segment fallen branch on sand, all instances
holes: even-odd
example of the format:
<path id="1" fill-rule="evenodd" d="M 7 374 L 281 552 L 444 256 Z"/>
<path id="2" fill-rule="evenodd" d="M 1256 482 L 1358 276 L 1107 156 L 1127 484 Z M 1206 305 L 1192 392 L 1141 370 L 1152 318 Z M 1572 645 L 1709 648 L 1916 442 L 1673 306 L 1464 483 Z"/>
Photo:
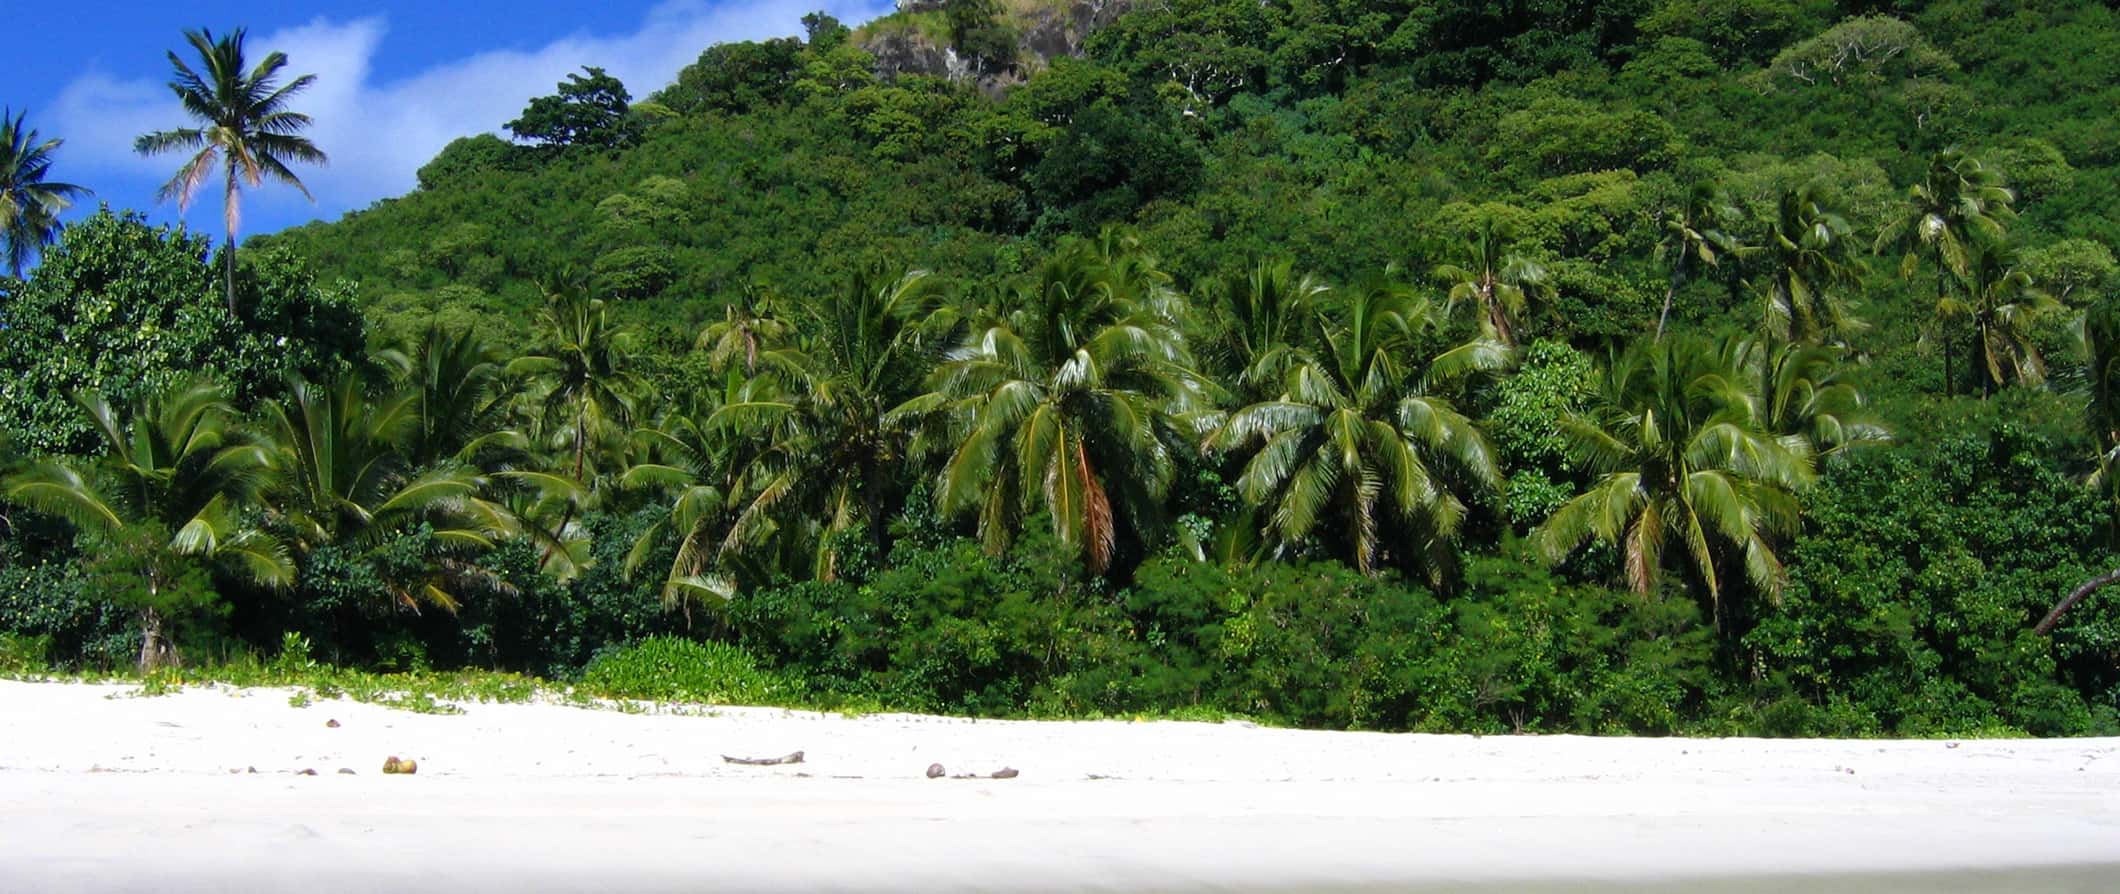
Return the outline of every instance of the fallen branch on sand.
<path id="1" fill-rule="evenodd" d="M 731 764 L 760 766 L 769 765 L 801 764 L 804 760 L 804 751 L 797 750 L 786 755 L 769 758 L 747 758 L 722 755 L 724 761 Z"/>

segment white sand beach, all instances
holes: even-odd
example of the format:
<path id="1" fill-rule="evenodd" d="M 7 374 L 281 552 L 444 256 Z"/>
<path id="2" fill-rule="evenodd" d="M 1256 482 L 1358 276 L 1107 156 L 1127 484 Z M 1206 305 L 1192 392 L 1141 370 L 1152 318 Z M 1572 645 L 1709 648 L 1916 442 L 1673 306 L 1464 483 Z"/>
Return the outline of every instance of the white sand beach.
<path id="1" fill-rule="evenodd" d="M 621 713 L 554 705 L 465 705 L 463 715 L 423 715 L 337 700 L 292 707 L 287 690 L 198 688 L 158 697 L 130 697 L 127 685 L 0 682 L 0 891 L 786 891 L 1585 890 L 2120 891 L 2120 740 L 1816 741 L 1433 736 L 1274 730 L 1241 724 L 1008 722 L 895 715 L 848 717 L 756 708 L 717 708 L 708 716 Z M 746 767 L 720 756 L 771 757 L 802 750 L 802 764 Z M 927 778 L 930 763 L 956 775 L 1019 769 L 1012 779 Z M 413 777 L 379 773 L 391 755 L 418 761 Z"/>

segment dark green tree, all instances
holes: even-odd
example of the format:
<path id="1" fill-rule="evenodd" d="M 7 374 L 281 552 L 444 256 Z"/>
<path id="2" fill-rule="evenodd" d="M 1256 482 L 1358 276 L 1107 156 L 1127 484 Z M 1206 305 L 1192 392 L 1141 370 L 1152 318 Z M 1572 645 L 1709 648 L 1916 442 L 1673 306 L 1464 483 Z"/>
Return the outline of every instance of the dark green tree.
<path id="1" fill-rule="evenodd" d="M 583 73 L 571 73 L 559 84 L 557 94 L 533 98 L 520 117 L 507 123 L 506 127 L 516 139 L 556 148 L 579 146 L 606 149 L 623 148 L 639 137 L 638 129 L 630 114 L 630 96 L 623 83 L 600 67 L 584 66 Z"/>

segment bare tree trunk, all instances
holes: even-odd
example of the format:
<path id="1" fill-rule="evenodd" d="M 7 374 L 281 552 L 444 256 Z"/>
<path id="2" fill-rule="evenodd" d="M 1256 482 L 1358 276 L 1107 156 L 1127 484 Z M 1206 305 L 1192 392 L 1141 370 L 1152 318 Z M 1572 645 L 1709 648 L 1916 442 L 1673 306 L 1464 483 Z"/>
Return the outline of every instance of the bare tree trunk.
<path id="1" fill-rule="evenodd" d="M 176 666 L 180 664 L 175 649 L 166 637 L 164 617 L 153 608 L 143 609 L 142 618 L 142 637 L 138 663 L 140 672 L 146 674 L 164 666 Z"/>
<path id="2" fill-rule="evenodd" d="M 2035 626 L 2034 633 L 2041 635 L 2049 634 L 2057 624 L 2063 614 L 2098 589 L 2120 581 L 2120 568 L 2086 581 L 2060 602 Z"/>

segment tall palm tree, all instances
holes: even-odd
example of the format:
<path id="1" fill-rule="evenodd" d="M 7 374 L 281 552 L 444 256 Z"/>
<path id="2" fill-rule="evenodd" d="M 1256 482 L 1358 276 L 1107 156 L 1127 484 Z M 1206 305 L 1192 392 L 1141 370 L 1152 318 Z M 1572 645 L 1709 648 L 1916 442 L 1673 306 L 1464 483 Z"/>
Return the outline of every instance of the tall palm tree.
<path id="1" fill-rule="evenodd" d="M 85 393 L 75 396 L 103 439 L 102 455 L 92 462 L 66 458 L 43 461 L 7 482 L 8 500 L 69 520 L 104 552 L 144 552 L 136 566 L 147 598 L 140 611 L 141 641 L 139 664 L 143 671 L 180 660 L 174 645 L 166 636 L 166 617 L 158 599 L 184 567 L 206 562 L 265 586 L 283 586 L 292 582 L 294 570 L 284 546 L 254 522 L 252 512 L 274 469 L 272 452 L 239 432 L 224 388 L 203 379 L 188 379 L 143 396 L 122 416 L 99 394 Z"/>
<path id="2" fill-rule="evenodd" d="M 1481 339 L 1420 360 L 1414 336 L 1440 327 L 1436 308 L 1395 286 L 1382 284 L 1354 291 L 1340 313 L 1313 316 L 1314 334 L 1283 373 L 1279 395 L 1235 411 L 1206 442 L 1209 449 L 1228 450 L 1258 445 L 1236 483 L 1246 502 L 1268 509 L 1268 533 L 1285 550 L 1306 543 L 1322 525 L 1338 529 L 1333 539 L 1363 573 L 1374 573 L 1381 559 L 1391 554 L 1436 573 L 1442 567 L 1466 510 L 1460 495 L 1473 488 L 1494 489 L 1499 479 L 1491 448 L 1473 423 L 1434 390 L 1469 374 L 1503 368 L 1511 353 L 1496 340 Z"/>
<path id="3" fill-rule="evenodd" d="M 1550 298 L 1551 289 L 1545 269 L 1535 261 L 1508 248 L 1508 233 L 1500 229 L 1492 218 L 1483 220 L 1471 233 L 1464 247 L 1468 266 L 1440 265 L 1434 274 L 1448 286 L 1451 308 L 1468 307 L 1476 309 L 1482 334 L 1513 350 L 1517 343 L 1516 331 L 1532 303 Z"/>
<path id="4" fill-rule="evenodd" d="M 1558 508 L 1532 535 L 1549 562 L 1560 562 L 1585 541 L 1594 540 L 1619 549 L 1627 584 L 1638 594 L 1652 593 L 1663 571 L 1666 551 L 1676 546 L 1706 591 L 1719 625 L 1724 615 L 1725 558 L 1741 564 L 1744 577 L 1758 592 L 1777 599 L 1783 580 L 1782 566 L 1772 547 L 1772 537 L 1792 531 L 1799 520 L 1796 497 L 1816 479 L 1809 447 L 1763 430 L 1748 378 L 1711 345 L 1689 338 L 1632 346 L 1606 371 L 1597 408 L 1589 415 L 1569 418 L 1562 426 L 1574 457 L 1599 476 L 1587 491 Z"/>
<path id="5" fill-rule="evenodd" d="M 1657 222 L 1663 234 L 1657 246 L 1657 255 L 1669 264 L 1667 284 L 1656 332 L 1656 341 L 1663 337 L 1676 291 L 1690 274 L 1689 265 L 1696 263 L 1709 268 L 1718 265 L 1723 255 L 1736 253 L 1742 250 L 1735 237 L 1722 228 L 1738 220 L 1739 211 L 1725 192 L 1709 181 L 1692 184 L 1683 200 L 1674 207 L 1659 213 Z"/>
<path id="6" fill-rule="evenodd" d="M 1840 340 L 1865 325 L 1853 315 L 1847 295 L 1856 285 L 1861 266 L 1851 255 L 1850 226 L 1828 203 L 1823 189 L 1814 183 L 1782 192 L 1760 250 L 1765 262 L 1764 280 L 1753 284 L 1766 302 L 1766 332 L 1787 341 L 1809 343 Z"/>
<path id="7" fill-rule="evenodd" d="M 60 213 L 70 206 L 75 198 L 88 195 L 90 191 L 80 186 L 47 180 L 55 151 L 64 143 L 60 138 L 40 141 L 38 132 L 25 126 L 26 113 L 11 115 L 11 110 L 0 111 L 0 240 L 4 240 L 9 273 L 18 280 L 30 257 L 57 238 Z"/>
<path id="8" fill-rule="evenodd" d="M 184 36 L 198 54 L 203 76 L 172 51 L 167 55 L 175 73 L 168 85 L 196 126 L 145 134 L 135 140 L 135 151 L 145 156 L 184 151 L 191 155 L 160 191 L 160 200 L 176 199 L 181 210 L 187 209 L 196 193 L 218 166 L 223 180 L 227 303 L 230 314 L 235 313 L 234 258 L 239 217 L 239 188 L 244 184 L 256 189 L 267 177 L 291 185 L 313 200 L 307 188 L 288 166 L 289 161 L 325 165 L 328 156 L 299 133 L 311 124 L 311 118 L 288 108 L 294 95 L 315 83 L 315 75 L 300 75 L 283 84 L 278 80 L 289 59 L 282 53 L 273 51 L 247 72 L 243 28 L 216 39 L 210 30 L 187 30 Z"/>
<path id="9" fill-rule="evenodd" d="M 2045 315 L 2059 308 L 2061 304 L 2036 286 L 2030 275 L 2019 266 L 2015 248 L 2004 242 L 1979 245 L 1969 261 L 1968 275 L 1963 281 L 1964 302 L 1946 301 L 1950 317 L 1970 319 L 1974 334 L 1974 363 L 1985 395 L 1992 395 L 1996 388 L 2011 381 L 2035 386 L 2045 380 L 2045 366 L 2035 340 L 2034 327 Z"/>
<path id="10" fill-rule="evenodd" d="M 1123 236 L 1071 242 L 1042 264 L 1013 307 L 987 325 L 976 327 L 932 378 L 932 390 L 893 411 L 898 418 L 938 413 L 955 422 L 956 442 L 940 476 L 936 499 L 945 516 L 976 511 L 981 538 L 993 552 L 1005 548 L 1022 516 L 1043 508 L 1061 541 L 1081 551 L 1093 573 L 1109 569 L 1122 525 L 1140 535 L 1158 512 L 1173 475 L 1173 452 L 1194 439 L 1178 419 L 1206 404 L 1206 385 L 1196 374 L 1181 331 L 1182 301 L 1150 264 L 1132 255 Z"/>
<path id="11" fill-rule="evenodd" d="M 894 408 L 917 395 L 919 378 L 941 358 L 941 341 L 950 326 L 935 279 L 923 270 L 893 276 L 875 269 L 853 276 L 839 300 L 816 304 L 811 337 L 800 352 L 779 352 L 796 360 L 781 364 L 772 377 L 778 390 L 723 404 L 708 422 L 759 438 L 771 446 L 747 462 L 756 492 L 742 507 L 732 535 L 742 539 L 770 520 L 782 531 L 800 533 L 810 539 L 816 577 L 831 578 L 837 563 L 831 536 L 847 530 L 864 530 L 871 546 L 881 549 L 893 488 L 910 459 L 910 431 L 890 414 Z"/>
<path id="12" fill-rule="evenodd" d="M 2087 484 L 2105 494 L 2108 503 L 2109 523 L 2113 541 L 2120 545 L 2120 299 L 2109 298 L 2087 309 L 2080 321 L 2078 333 L 2086 363 L 2083 386 L 2086 425 L 2095 440 L 2098 454 Z"/>
<path id="13" fill-rule="evenodd" d="M 1954 276 L 1960 280 L 1970 277 L 1973 259 L 1980 241 L 1999 239 L 2013 214 L 2014 194 L 2004 184 L 2002 176 L 1954 147 L 1933 156 L 1923 180 L 1909 187 L 1899 214 L 1886 225 L 1876 240 L 1875 251 L 1901 250 L 1900 276 L 1911 280 L 1924 256 L 1933 267 L 1946 394 L 1954 392 L 1950 323 L 1959 317 L 1947 295 Z"/>
<path id="14" fill-rule="evenodd" d="M 505 368 L 510 376 L 539 378 L 549 385 L 542 398 L 542 413 L 565 428 L 573 476 L 579 480 L 586 474 L 591 441 L 605 428 L 627 426 L 636 412 L 641 383 L 632 368 L 637 347 L 631 329 L 611 324 L 605 302 L 564 288 L 549 295 L 538 324 L 543 353 L 519 357 Z"/>
<path id="15" fill-rule="evenodd" d="M 633 436 L 645 446 L 643 459 L 630 465 L 621 478 L 623 488 L 660 492 L 668 502 L 666 512 L 636 538 L 624 561 L 624 573 L 631 579 L 662 544 L 675 536 L 676 548 L 660 592 L 664 609 L 682 609 L 689 626 L 694 603 L 714 604 L 735 597 L 739 577 L 730 567 L 741 551 L 750 546 L 736 530 L 734 504 L 741 500 L 740 458 L 732 463 L 741 436 L 731 430 L 716 431 L 706 423 L 712 408 L 700 408 L 692 412 L 671 412 L 654 427 L 644 428 Z M 725 402 L 740 402 L 753 384 L 732 380 Z"/>
<path id="16" fill-rule="evenodd" d="M 588 462 L 592 444 L 609 436 L 622 437 L 635 416 L 642 383 L 633 370 L 635 347 L 632 331 L 609 322 L 606 304 L 559 280 L 547 285 L 548 298 L 538 326 L 542 353 L 519 357 L 506 367 L 508 376 L 539 381 L 543 389 L 536 397 L 538 413 L 555 443 L 571 455 L 567 472 L 556 475 L 515 474 L 538 482 L 548 494 L 560 496 L 563 506 L 557 523 L 549 529 L 548 563 L 561 551 L 554 544 L 565 542 L 574 517 L 595 493 L 597 476 Z"/>

